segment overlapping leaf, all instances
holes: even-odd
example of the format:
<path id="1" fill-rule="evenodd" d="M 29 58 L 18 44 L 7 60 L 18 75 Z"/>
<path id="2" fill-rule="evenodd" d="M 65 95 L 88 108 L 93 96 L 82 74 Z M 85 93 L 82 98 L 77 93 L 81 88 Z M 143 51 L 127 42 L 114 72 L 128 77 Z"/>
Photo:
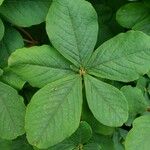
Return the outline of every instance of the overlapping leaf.
<path id="1" fill-rule="evenodd" d="M 129 118 L 127 124 L 130 125 L 131 125 L 132 121 L 134 120 L 136 116 L 145 112 L 148 106 L 148 104 L 146 100 L 143 95 L 142 91 L 139 89 L 135 87 L 136 88 L 134 88 L 130 86 L 125 86 L 121 88 L 121 90 L 125 96 L 128 102 L 129 106 Z"/>
<path id="2" fill-rule="evenodd" d="M 119 9 L 116 15 L 116 18 L 120 25 L 121 25 L 126 28 L 131 28 L 135 30 L 139 30 L 144 32 L 150 35 L 150 26 L 149 28 L 150 20 L 150 9 L 143 4 L 144 3 L 137 2 L 135 3 L 130 3 L 123 6 Z"/>
<path id="3" fill-rule="evenodd" d="M 91 55 L 93 50 L 96 43 L 97 36 L 98 30 L 98 26 L 97 17 L 96 13 L 92 7 L 91 4 L 83 0 L 54 0 L 51 6 L 47 17 L 46 26 L 47 32 L 50 39 L 55 48 L 65 57 L 75 64 L 75 65 L 79 67 L 80 66 L 85 65 Z"/>
<path id="4" fill-rule="evenodd" d="M 147 35 L 139 31 L 130 31 L 126 33 L 122 33 L 118 35 L 101 45 L 94 53 L 90 61 L 89 62 L 88 73 L 99 77 L 114 80 L 127 82 L 132 81 L 138 79 L 140 75 L 146 74 L 150 69 L 150 36 Z"/>
<path id="5" fill-rule="evenodd" d="M 25 107 L 25 106 L 23 102 L 23 98 L 22 97 L 18 95 L 17 91 L 15 90 L 11 87 L 1 82 L 0 83 L 0 119 L 0 137 L 6 139 L 14 139 L 18 136 L 23 134 L 25 132 L 24 127 Z"/>
<path id="6" fill-rule="evenodd" d="M 70 67 L 71 64 L 64 58 L 53 48 L 49 46 L 45 45 L 41 46 L 34 46 L 36 47 L 18 49 L 15 53 L 13 53 L 9 59 L 9 65 L 15 73 L 21 77 L 25 80 L 29 82 L 32 86 L 38 87 L 42 87 L 48 83 L 55 80 L 60 79 L 69 74 L 72 74 L 72 70 L 71 72 Z"/>
<path id="7" fill-rule="evenodd" d="M 148 150 L 150 146 L 149 138 L 150 136 L 150 115 L 146 115 L 141 117 L 140 117 L 136 119 L 133 123 L 133 127 L 129 133 L 128 134 L 126 138 L 125 145 L 126 150 Z"/>
<path id="8" fill-rule="evenodd" d="M 27 27 L 32 25 L 39 24 L 42 22 L 44 22 L 49 8 L 51 3 L 51 0 L 42 1 L 40 0 L 5 0 L 3 4 L 0 8 L 0 13 L 10 22 L 18 26 L 20 26 Z"/>
<path id="9" fill-rule="evenodd" d="M 123 94 L 116 88 L 93 77 L 88 75 L 85 75 L 84 80 L 85 78 L 85 83 L 87 102 L 88 100 L 89 107 L 91 110 L 96 119 L 105 125 L 112 126 L 120 126 L 125 122 L 127 121 L 128 115 L 128 105 L 126 100 Z"/>
<path id="10" fill-rule="evenodd" d="M 8 58 L 12 52 L 14 52 L 16 49 L 21 48 L 24 46 L 23 38 L 22 37 L 18 31 L 12 27 L 10 26 L 6 26 L 5 33 L 4 37 L 3 38 L 1 42 L 0 40 L 0 66 L 2 67 L 6 67 L 8 62 Z"/>
<path id="11" fill-rule="evenodd" d="M 29 140 L 30 144 L 34 145 L 39 148 L 46 148 L 54 145 L 62 141 L 66 138 L 68 137 L 78 128 L 80 120 L 82 104 L 82 81 L 80 76 L 78 75 L 73 75 L 68 77 L 49 84 L 44 87 L 35 94 L 27 108 L 27 110 L 25 122 L 25 126 L 28 140 Z"/>

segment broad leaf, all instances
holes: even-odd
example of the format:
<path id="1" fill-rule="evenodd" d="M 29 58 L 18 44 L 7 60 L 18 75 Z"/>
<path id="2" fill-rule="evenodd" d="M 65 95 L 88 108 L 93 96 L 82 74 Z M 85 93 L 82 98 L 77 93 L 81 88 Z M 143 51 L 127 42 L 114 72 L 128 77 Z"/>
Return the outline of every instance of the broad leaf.
<path id="1" fill-rule="evenodd" d="M 22 89 L 25 83 L 25 81 L 21 79 L 18 75 L 13 72 L 8 68 L 5 68 L 4 71 L 3 75 L 0 77 L 0 80 L 7 84 L 8 84 L 16 89 Z"/>
<path id="2" fill-rule="evenodd" d="M 18 48 L 22 48 L 24 45 L 23 39 L 19 32 L 15 29 L 13 27 L 7 26 L 6 25 L 5 34 L 3 38 L 1 42 L 0 40 L 0 66 L 2 67 L 6 67 L 8 62 L 8 58 L 11 54 L 13 52 Z"/>
<path id="3" fill-rule="evenodd" d="M 1 19 L 0 20 L 0 41 L 1 41 L 4 35 L 5 28 L 3 23 Z"/>
<path id="4" fill-rule="evenodd" d="M 14 139 L 18 136 L 23 134 L 25 132 L 24 129 L 24 124 L 25 110 L 25 106 L 23 102 L 23 98 L 22 97 L 18 95 L 17 91 L 15 90 L 11 87 L 1 82 L 0 83 L 0 119 L 0 137 L 6 139 Z"/>
<path id="5" fill-rule="evenodd" d="M 84 0 L 54 0 L 50 8 L 46 21 L 46 27 L 48 35 L 55 48 L 65 57 L 77 66 L 80 66 L 85 65 L 91 55 L 97 40 L 98 26 L 97 17 L 96 13 L 91 4 L 87 2 Z"/>
<path id="6" fill-rule="evenodd" d="M 121 88 L 121 90 L 125 96 L 128 102 L 129 106 L 129 116 L 128 120 L 127 125 L 131 125 L 132 121 L 134 120 L 136 116 L 143 113 L 147 110 L 148 104 L 146 100 L 143 95 L 142 91 L 139 89 L 135 87 L 134 88 L 130 86 L 125 86 Z"/>
<path id="7" fill-rule="evenodd" d="M 17 25 L 18 26 L 27 27 L 32 25 L 39 24 L 42 22 L 44 22 L 49 8 L 51 3 L 51 0 L 42 1 L 40 0 L 14 0 L 16 1 L 9 0 L 5 0 L 3 4 L 0 8 L 0 12 L 7 20 L 13 24 Z"/>
<path id="8" fill-rule="evenodd" d="M 140 75 L 142 75 L 146 73 L 150 70 L 150 36 L 147 35 L 139 31 L 130 31 L 126 33 L 122 33 L 118 35 L 101 45 L 94 53 L 90 61 L 89 60 L 89 65 L 87 69 L 88 73 L 102 78 L 107 78 L 107 79 L 120 81 L 127 82 L 132 81 L 138 79 Z"/>
<path id="9" fill-rule="evenodd" d="M 36 46 L 29 48 L 24 48 L 16 50 L 17 51 L 13 53 L 9 59 L 9 65 L 15 73 L 21 77 L 23 79 L 27 81 L 33 86 L 38 87 L 42 87 L 48 83 L 62 78 L 67 75 L 72 73 L 72 71 L 70 69 L 70 63 L 64 58 L 53 48 L 49 46 L 45 45 L 41 46 Z"/>
<path id="10" fill-rule="evenodd" d="M 149 138 L 150 136 L 150 115 L 147 115 L 140 117 L 136 119 L 133 123 L 133 127 L 129 132 L 126 138 L 125 145 L 126 150 L 148 150 L 150 146 Z"/>
<path id="11" fill-rule="evenodd" d="M 143 4 L 138 2 L 136 3 L 130 3 L 123 6 L 119 9 L 116 15 L 116 18 L 120 25 L 122 25 L 122 26 L 127 28 L 131 28 L 137 23 L 140 21 L 141 21 L 150 14 L 150 12 L 149 8 L 148 8 Z"/>
<path id="12" fill-rule="evenodd" d="M 27 136 L 29 143 L 39 148 L 47 148 L 56 144 L 62 141 L 66 138 L 70 136 L 78 128 L 80 120 L 82 104 L 82 80 L 80 76 L 78 75 L 74 75 L 67 77 L 57 81 L 49 84 L 44 87 L 35 94 L 27 108 L 26 116 L 25 121 L 25 125 Z"/>
<path id="13" fill-rule="evenodd" d="M 86 95 L 89 107 L 91 110 L 95 118 L 100 122 L 105 125 L 114 127 L 121 126 L 127 121 L 128 115 L 128 105 L 126 100 L 124 96 L 121 91 L 120 91 L 116 88 L 93 77 L 89 75 L 85 75 L 84 79 L 85 81 Z"/>

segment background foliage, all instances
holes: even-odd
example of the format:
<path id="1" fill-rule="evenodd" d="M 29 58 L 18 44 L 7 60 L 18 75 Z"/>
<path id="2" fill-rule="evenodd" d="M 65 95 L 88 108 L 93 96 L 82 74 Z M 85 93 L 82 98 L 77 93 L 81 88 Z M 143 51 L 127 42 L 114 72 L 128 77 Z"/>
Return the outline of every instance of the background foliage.
<path id="1" fill-rule="evenodd" d="M 150 144 L 149 140 L 150 134 L 150 30 L 150 1 L 148 0 L 77 0 L 0 0 L 0 150 L 37 150 L 41 149 L 52 150 L 149 150 Z"/>

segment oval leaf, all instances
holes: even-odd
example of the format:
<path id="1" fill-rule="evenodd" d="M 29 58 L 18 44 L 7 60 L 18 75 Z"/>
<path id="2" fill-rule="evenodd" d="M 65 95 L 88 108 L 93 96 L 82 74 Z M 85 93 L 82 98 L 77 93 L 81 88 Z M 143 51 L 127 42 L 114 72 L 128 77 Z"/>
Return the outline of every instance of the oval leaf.
<path id="1" fill-rule="evenodd" d="M 125 124 L 130 125 L 131 125 L 132 121 L 136 118 L 136 116 L 145 112 L 148 106 L 148 104 L 144 96 L 143 95 L 142 91 L 136 87 L 126 86 L 125 86 L 121 88 L 121 90 L 125 96 L 128 102 L 129 106 L 129 115 L 128 122 Z"/>
<path id="2" fill-rule="evenodd" d="M 89 107 L 91 110 L 96 119 L 100 122 L 105 125 L 114 127 L 121 126 L 127 121 L 128 115 L 128 105 L 126 100 L 124 96 L 121 91 L 120 91 L 116 88 L 93 77 L 89 75 L 85 75 L 84 79 L 85 81 L 86 95 Z"/>
<path id="3" fill-rule="evenodd" d="M 50 6 L 51 0 L 42 1 L 40 0 L 14 0 L 16 1 L 9 0 L 5 0 L 3 4 L 0 8 L 0 12 L 7 20 L 13 24 L 18 25 L 16 26 L 28 27 L 32 25 L 39 24 L 42 22 L 44 22 L 49 8 Z"/>
<path id="4" fill-rule="evenodd" d="M 96 13 L 91 4 L 83 0 L 54 0 L 50 8 L 46 21 L 46 27 L 48 35 L 55 48 L 65 57 L 77 66 L 81 66 L 85 64 L 88 60 L 91 55 L 93 50 L 96 43 L 98 31 L 98 26 L 97 17 Z"/>
<path id="5" fill-rule="evenodd" d="M 22 97 L 18 95 L 17 91 L 15 90 L 11 87 L 1 82 L 0 83 L 0 119 L 0 137 L 6 139 L 14 139 L 18 136 L 24 134 L 24 124 L 25 110 L 25 106 L 23 102 L 23 98 Z"/>
<path id="6" fill-rule="evenodd" d="M 150 36 L 147 35 L 139 31 L 130 31 L 126 33 L 122 33 L 118 35 L 101 45 L 94 53 L 89 63 L 89 67 L 87 69 L 89 74 L 90 74 L 103 78 L 107 78 L 107 79 L 120 81 L 127 82 L 132 81 L 137 79 L 142 75 L 147 73 L 150 69 Z"/>
<path id="7" fill-rule="evenodd" d="M 148 16 L 150 12 L 149 13 L 149 8 L 147 8 L 144 4 L 137 2 L 135 3 L 130 3 L 123 6 L 117 11 L 116 18 L 119 24 L 124 27 L 128 28 L 132 28 L 134 25 L 140 21 L 142 21 L 146 17 Z"/>
<path id="8" fill-rule="evenodd" d="M 126 138 L 125 145 L 126 150 L 148 150 L 150 146 L 149 138 L 150 136 L 150 115 L 147 115 L 140 117 L 136 119 L 133 123 L 133 127 L 129 132 Z"/>
<path id="9" fill-rule="evenodd" d="M 9 66 L 10 66 L 12 71 L 13 71 L 23 79 L 27 81 L 33 86 L 38 87 L 42 87 L 48 83 L 62 78 L 67 75 L 72 73 L 72 71 L 70 69 L 70 63 L 57 52 L 56 50 L 49 46 L 45 45 L 41 46 L 36 46 L 29 48 L 25 48 L 19 49 L 14 52 L 9 59 Z"/>
<path id="10" fill-rule="evenodd" d="M 5 67 L 7 66 L 8 62 L 8 58 L 11 54 L 13 52 L 17 49 L 20 48 L 22 48 L 24 45 L 23 39 L 19 32 L 17 30 L 10 26 L 6 26 L 5 33 L 5 34 L 1 42 L 0 43 L 0 66 L 4 68 Z"/>
<path id="11" fill-rule="evenodd" d="M 56 144 L 62 141 L 66 138 L 68 137 L 78 128 L 80 120 L 82 105 L 82 78 L 78 75 L 74 75 L 68 77 L 49 84 L 44 87 L 35 94 L 27 108 L 26 116 L 25 121 L 25 125 L 27 136 L 27 138 L 31 144 L 39 148 L 47 148 Z"/>

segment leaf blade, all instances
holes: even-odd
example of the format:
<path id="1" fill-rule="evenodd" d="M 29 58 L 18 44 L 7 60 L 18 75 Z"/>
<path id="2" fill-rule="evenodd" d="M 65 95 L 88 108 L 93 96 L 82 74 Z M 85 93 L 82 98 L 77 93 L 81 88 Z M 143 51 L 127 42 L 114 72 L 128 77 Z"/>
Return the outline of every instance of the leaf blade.
<path id="1" fill-rule="evenodd" d="M 25 106 L 23 102 L 23 98 L 22 97 L 18 95 L 17 91 L 15 90 L 11 87 L 1 82 L 0 83 L 0 105 L 1 103 L 0 112 L 0 137 L 6 139 L 11 140 L 9 139 L 14 139 L 18 136 L 24 134 L 25 130 L 24 129 L 24 124 L 25 110 Z"/>
<path id="2" fill-rule="evenodd" d="M 23 79 L 27 81 L 33 86 L 38 87 L 42 87 L 47 84 L 58 79 L 64 78 L 63 77 L 73 73 L 70 68 L 70 63 L 59 54 L 56 50 L 51 47 L 47 45 L 42 45 L 44 46 L 36 46 L 29 48 L 24 48 L 16 50 L 10 57 L 8 62 L 11 70 L 13 71 L 19 76 Z"/>
<path id="3" fill-rule="evenodd" d="M 65 57 L 73 63 L 78 67 L 82 65 L 84 65 L 91 55 L 93 50 L 96 43 L 98 30 L 97 16 L 96 13 L 92 7 L 91 4 L 85 1 L 81 0 L 73 1 L 75 0 L 54 0 L 50 8 L 49 12 L 47 16 L 46 23 L 47 23 L 46 27 L 48 35 L 55 48 Z"/>
<path id="4" fill-rule="evenodd" d="M 27 110 L 25 122 L 26 122 L 25 126 L 27 134 L 27 139 L 29 140 L 30 144 L 34 145 L 39 148 L 47 148 L 56 144 L 60 142 L 71 135 L 78 127 L 80 120 L 81 111 L 82 103 L 82 81 L 80 76 L 73 75 L 47 85 L 38 92 L 32 99 L 30 104 L 28 105 Z"/>
<path id="5" fill-rule="evenodd" d="M 89 75 L 85 75 L 84 78 L 86 91 L 86 95 L 89 107 L 91 110 L 95 118 L 103 124 L 108 126 L 117 127 L 115 126 L 120 126 L 127 121 L 128 115 L 128 105 L 126 100 L 124 96 L 121 91 L 120 91 L 116 88 L 93 77 Z"/>
<path id="6" fill-rule="evenodd" d="M 126 82 L 132 81 L 138 79 L 140 75 L 144 75 L 146 73 L 150 70 L 150 58 L 149 60 L 150 52 L 150 37 L 147 35 L 139 31 L 130 31 L 126 33 L 122 33 L 118 35 L 101 45 L 94 53 L 90 61 L 89 62 L 88 73 L 94 75 L 98 77 L 105 78 L 112 80 L 114 80 Z"/>

